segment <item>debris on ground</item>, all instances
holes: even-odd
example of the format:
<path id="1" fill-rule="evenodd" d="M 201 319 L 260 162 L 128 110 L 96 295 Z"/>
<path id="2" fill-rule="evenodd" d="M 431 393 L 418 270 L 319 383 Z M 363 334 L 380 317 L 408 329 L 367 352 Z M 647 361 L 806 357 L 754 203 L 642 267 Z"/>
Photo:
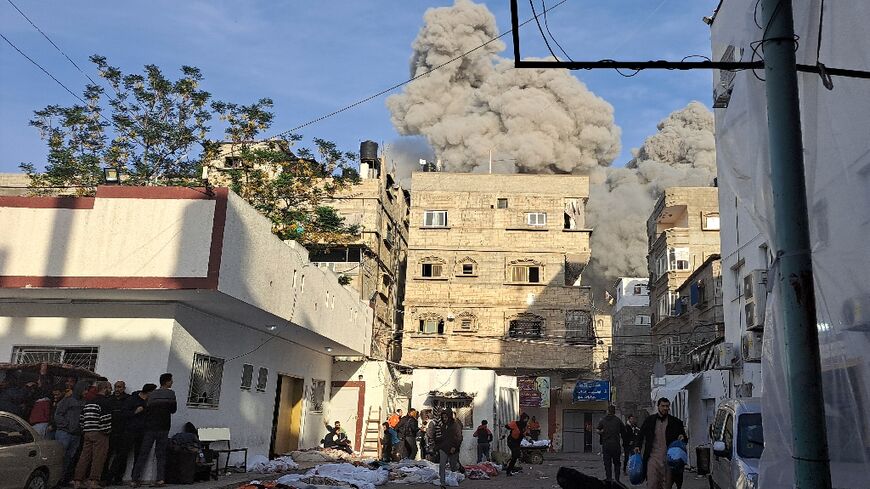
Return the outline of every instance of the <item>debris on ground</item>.
<path id="1" fill-rule="evenodd" d="M 289 456 L 280 457 L 270 460 L 266 457 L 262 455 L 253 455 L 248 461 L 247 468 L 247 472 L 260 473 L 260 474 L 288 472 L 299 468 L 298 464 Z"/>

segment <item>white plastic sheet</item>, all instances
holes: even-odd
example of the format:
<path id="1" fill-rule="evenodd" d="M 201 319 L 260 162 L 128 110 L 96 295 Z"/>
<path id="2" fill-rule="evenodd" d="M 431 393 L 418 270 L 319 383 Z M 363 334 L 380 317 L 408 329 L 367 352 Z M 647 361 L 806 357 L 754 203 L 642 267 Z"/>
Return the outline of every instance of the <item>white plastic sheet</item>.
<path id="1" fill-rule="evenodd" d="M 247 472 L 256 473 L 278 473 L 298 469 L 298 464 L 295 463 L 291 457 L 285 456 L 270 460 L 266 457 L 262 455 L 255 455 L 250 457 L 247 464 Z"/>
<path id="2" fill-rule="evenodd" d="M 817 422 L 826 423 L 834 488 L 868 488 L 867 476 L 870 470 L 870 315 L 870 181 L 870 80 L 833 77 L 834 90 L 825 89 L 818 74 L 799 74 L 802 123 L 819 334 L 822 363 L 826 419 Z M 763 84 L 751 71 L 736 72 L 733 91 L 728 108 L 716 110 L 717 154 L 720 186 L 729 186 L 776 255 L 768 153 L 766 99 Z M 781 319 L 777 313 L 779 275 L 775 264 L 769 274 L 770 294 L 765 315 L 762 402 L 765 448 L 761 461 L 759 488 L 772 489 L 794 487 L 791 416 L 788 400 Z M 820 61 L 830 67 L 870 71 L 870 40 L 864 24 L 870 17 L 870 1 L 827 1 L 825 7 Z M 728 45 L 736 46 L 736 59 L 749 61 L 752 51 L 750 43 L 762 39 L 761 11 L 756 11 L 756 0 L 730 0 L 723 3 L 712 29 L 713 54 L 718 58 Z M 819 28 L 820 0 L 794 1 L 795 27 L 799 36 L 798 63 L 815 65 Z"/>

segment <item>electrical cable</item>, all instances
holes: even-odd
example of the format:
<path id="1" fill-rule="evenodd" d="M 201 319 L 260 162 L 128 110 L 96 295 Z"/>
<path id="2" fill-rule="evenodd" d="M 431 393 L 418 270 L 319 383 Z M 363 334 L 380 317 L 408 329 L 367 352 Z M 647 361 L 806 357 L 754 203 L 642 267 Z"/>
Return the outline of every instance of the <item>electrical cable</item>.
<path id="1" fill-rule="evenodd" d="M 276 139 L 294 133 L 298 130 L 317 123 L 368 102 L 438 70 L 461 59 L 470 54 L 502 38 L 513 32 L 513 29 L 509 29 L 503 33 L 490 39 L 479 45 L 457 56 L 426 71 L 362 99 L 329 113 L 308 121 L 290 129 L 265 139 Z M 548 12 L 567 2 L 567 0 L 561 0 L 548 9 Z M 523 27 L 537 18 L 531 18 L 519 24 L 518 28 Z"/>
<path id="2" fill-rule="evenodd" d="M 80 102 L 86 106 L 88 105 L 83 99 L 71 90 L 58 79 L 29 56 L 22 51 L 4 35 L 0 32 L 0 37 L 7 42 L 10 46 L 44 73 Z"/>
<path id="3" fill-rule="evenodd" d="M 820 62 L 820 53 L 822 44 L 822 40 L 824 16 L 824 9 L 825 1 L 821 0 L 820 5 L 819 23 L 817 44 L 816 61 L 816 65 L 819 70 L 819 75 L 825 88 L 829 90 L 833 90 L 833 81 L 830 74 L 827 72 L 827 68 L 824 64 Z"/>
<path id="4" fill-rule="evenodd" d="M 572 59 L 554 36 L 550 30 L 548 23 L 547 9 L 546 4 L 546 0 L 541 0 L 545 28 L 550 37 L 569 61 L 574 61 Z"/>
<path id="5" fill-rule="evenodd" d="M 95 81 L 85 72 L 44 32 L 11 0 L 6 1 L 15 8 L 22 17 L 26 20 L 59 52 L 83 75 L 94 85 L 98 85 L 96 81 Z"/>
<path id="6" fill-rule="evenodd" d="M 548 40 L 546 35 L 545 35 L 536 11 L 534 4 L 534 0 L 529 0 L 529 5 L 530 5 L 535 22 L 548 50 L 555 60 L 559 59 L 551 47 Z"/>

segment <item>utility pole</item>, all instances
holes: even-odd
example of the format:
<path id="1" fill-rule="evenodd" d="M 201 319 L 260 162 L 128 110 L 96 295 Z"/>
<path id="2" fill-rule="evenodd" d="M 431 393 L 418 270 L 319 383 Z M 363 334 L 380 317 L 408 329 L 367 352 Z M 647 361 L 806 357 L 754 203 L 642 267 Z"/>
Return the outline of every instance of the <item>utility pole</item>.
<path id="1" fill-rule="evenodd" d="M 762 0 L 764 33 L 763 46 L 768 116 L 769 148 L 774 215 L 776 253 L 779 261 L 777 281 L 780 313 L 778 319 L 784 327 L 786 374 L 793 435 L 793 451 L 795 487 L 801 489 L 831 489 L 831 482 L 822 381 L 809 231 L 802 135 L 797 78 L 792 0 Z"/>

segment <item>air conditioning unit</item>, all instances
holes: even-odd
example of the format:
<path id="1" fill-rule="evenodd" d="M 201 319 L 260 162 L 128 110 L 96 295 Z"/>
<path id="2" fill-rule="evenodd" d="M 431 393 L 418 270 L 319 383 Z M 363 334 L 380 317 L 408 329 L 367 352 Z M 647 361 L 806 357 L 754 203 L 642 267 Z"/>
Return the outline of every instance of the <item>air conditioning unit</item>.
<path id="1" fill-rule="evenodd" d="M 741 342 L 741 351 L 744 362 L 760 362 L 762 355 L 762 333 L 755 331 L 749 331 L 742 335 Z"/>
<path id="2" fill-rule="evenodd" d="M 716 344 L 717 362 L 716 370 L 729 370 L 733 368 L 737 360 L 735 348 L 733 343 L 726 343 Z"/>
<path id="3" fill-rule="evenodd" d="M 744 277 L 743 281 L 744 313 L 746 321 L 747 329 L 751 331 L 758 331 L 763 330 L 764 325 L 767 289 L 767 270 L 753 270 Z"/>

